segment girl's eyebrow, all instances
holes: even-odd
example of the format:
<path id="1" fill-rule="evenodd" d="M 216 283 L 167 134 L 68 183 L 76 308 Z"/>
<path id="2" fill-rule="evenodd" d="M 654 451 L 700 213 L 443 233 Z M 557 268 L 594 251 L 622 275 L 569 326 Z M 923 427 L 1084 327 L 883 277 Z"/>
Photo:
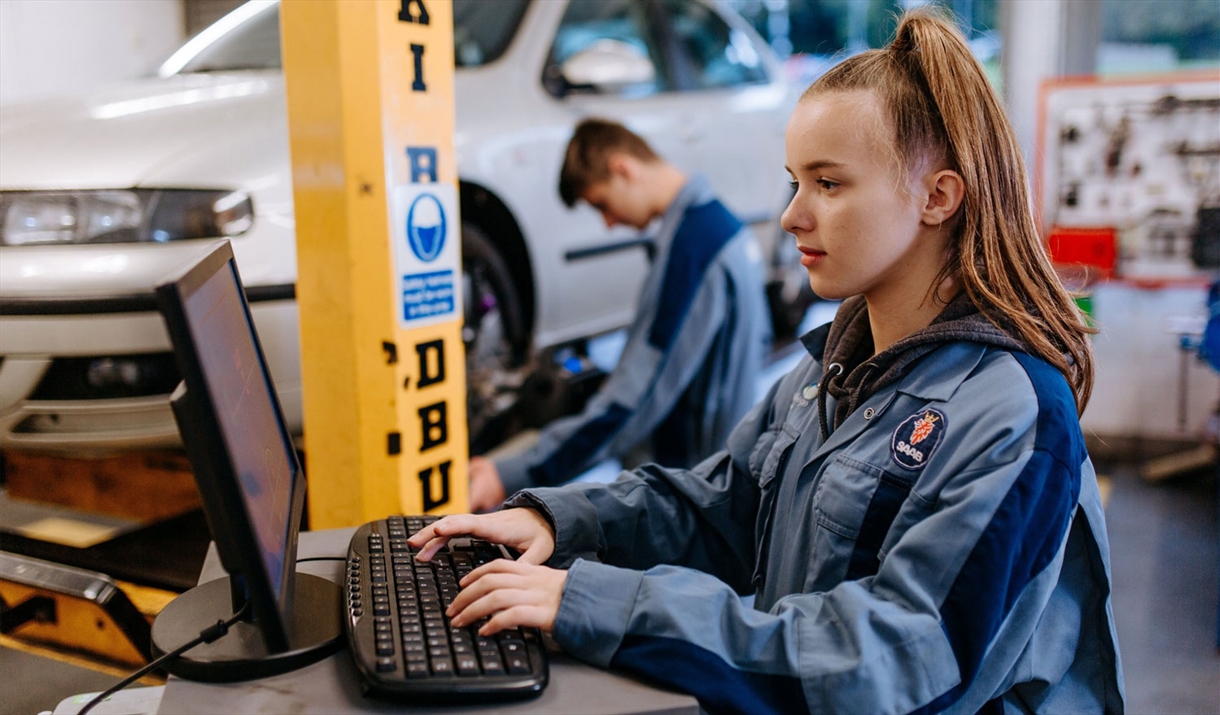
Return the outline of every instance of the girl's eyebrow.
<path id="1" fill-rule="evenodd" d="M 805 171 L 812 171 L 829 168 L 842 168 L 846 165 L 844 163 L 827 160 L 817 160 L 805 164 L 801 167 Z"/>
<path id="2" fill-rule="evenodd" d="M 846 165 L 840 162 L 825 160 L 815 160 L 801 165 L 801 170 L 807 172 L 830 168 L 844 168 Z M 794 173 L 786 164 L 785 169 L 790 174 Z"/>

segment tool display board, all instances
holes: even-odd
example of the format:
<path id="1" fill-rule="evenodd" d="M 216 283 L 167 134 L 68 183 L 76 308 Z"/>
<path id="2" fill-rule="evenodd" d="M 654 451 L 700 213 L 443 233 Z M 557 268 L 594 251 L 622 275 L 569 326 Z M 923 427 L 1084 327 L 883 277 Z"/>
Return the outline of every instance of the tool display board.
<path id="1" fill-rule="evenodd" d="M 1114 278 L 1159 282 L 1195 282 L 1209 279 L 1220 266 L 1220 72 L 1111 81 L 1092 78 L 1057 79 L 1044 83 L 1040 96 L 1036 184 L 1038 218 L 1054 259 L 1061 267 L 1082 269 L 1090 280 Z"/>

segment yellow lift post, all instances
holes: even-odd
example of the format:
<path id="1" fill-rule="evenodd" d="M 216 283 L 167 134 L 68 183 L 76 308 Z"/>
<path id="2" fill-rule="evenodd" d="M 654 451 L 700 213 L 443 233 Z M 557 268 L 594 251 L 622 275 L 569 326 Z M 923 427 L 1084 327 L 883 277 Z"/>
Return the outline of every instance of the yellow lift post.
<path id="1" fill-rule="evenodd" d="M 350 526 L 393 513 L 453 513 L 467 510 L 467 450 L 459 227 L 454 132 L 452 5 L 448 0 L 286 0 L 281 7 L 282 44 L 287 95 L 296 225 L 306 461 L 311 528 Z"/>

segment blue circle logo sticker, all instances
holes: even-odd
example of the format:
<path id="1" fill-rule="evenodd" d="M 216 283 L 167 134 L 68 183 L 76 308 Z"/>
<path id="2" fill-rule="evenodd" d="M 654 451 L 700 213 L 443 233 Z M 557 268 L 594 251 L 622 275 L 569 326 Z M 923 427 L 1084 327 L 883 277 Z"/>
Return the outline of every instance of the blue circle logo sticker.
<path id="1" fill-rule="evenodd" d="M 406 232 L 407 240 L 414 255 L 423 262 L 432 262 L 439 256 L 444 246 L 446 234 L 446 216 L 440 201 L 433 195 L 425 193 L 416 197 L 409 209 L 406 221 Z"/>
<path id="2" fill-rule="evenodd" d="M 893 434 L 891 448 L 891 456 L 896 463 L 910 470 L 918 470 L 923 468 L 939 444 L 945 432 L 946 422 L 944 414 L 935 409 L 927 408 L 909 417 L 899 425 Z"/>

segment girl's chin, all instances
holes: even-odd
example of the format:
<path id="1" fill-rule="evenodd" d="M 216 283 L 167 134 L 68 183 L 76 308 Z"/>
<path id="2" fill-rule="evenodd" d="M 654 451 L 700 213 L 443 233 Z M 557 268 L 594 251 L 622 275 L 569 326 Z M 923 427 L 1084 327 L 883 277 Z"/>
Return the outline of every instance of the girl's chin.
<path id="1" fill-rule="evenodd" d="M 845 291 L 843 287 L 833 285 L 817 276 L 810 274 L 810 286 L 812 290 L 820 299 L 830 301 L 840 301 L 855 294 L 855 292 Z"/>

